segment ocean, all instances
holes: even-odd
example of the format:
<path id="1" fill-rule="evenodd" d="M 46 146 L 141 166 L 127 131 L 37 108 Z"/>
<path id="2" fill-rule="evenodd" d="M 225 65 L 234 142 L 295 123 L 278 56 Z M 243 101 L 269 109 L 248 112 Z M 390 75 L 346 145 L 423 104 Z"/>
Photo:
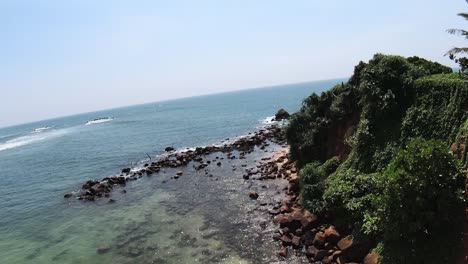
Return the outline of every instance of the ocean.
<path id="1" fill-rule="evenodd" d="M 239 214 L 246 206 L 237 186 L 239 182 L 231 180 L 233 172 L 227 168 L 220 168 L 219 184 L 212 179 L 191 177 L 187 180 L 162 184 L 158 177 L 146 178 L 127 184 L 125 194 L 117 190 L 112 193 L 115 203 L 71 201 L 62 198 L 65 193 L 78 190 L 86 180 L 118 174 L 122 168 L 138 166 L 148 158 L 163 154 L 165 147 L 171 146 L 179 150 L 185 148 L 219 143 L 229 138 L 245 135 L 271 122 L 272 117 L 278 109 L 283 108 L 292 113 L 299 109 L 303 99 L 313 92 L 320 93 L 343 81 L 339 79 L 287 85 L 194 97 L 120 108 L 48 120 L 0 129 L 0 264 L 27 263 L 198 263 L 256 263 L 271 262 L 273 242 L 267 239 L 264 247 L 253 247 L 250 228 Z M 99 247 L 103 252 L 97 253 Z"/>

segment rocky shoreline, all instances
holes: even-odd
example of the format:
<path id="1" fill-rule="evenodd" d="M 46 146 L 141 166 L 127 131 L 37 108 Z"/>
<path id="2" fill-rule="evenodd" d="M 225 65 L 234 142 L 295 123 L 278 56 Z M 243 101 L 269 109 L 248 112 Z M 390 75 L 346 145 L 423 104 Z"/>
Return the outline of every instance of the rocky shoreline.
<path id="1" fill-rule="evenodd" d="M 168 154 L 156 160 L 144 164 L 143 168 L 135 170 L 129 167 L 121 169 L 121 174 L 105 177 L 100 180 L 89 180 L 84 183 L 79 191 L 67 193 L 63 197 L 68 199 L 73 198 L 86 201 L 94 201 L 100 198 L 109 198 L 113 188 L 126 186 L 127 182 L 137 180 L 145 175 L 149 177 L 162 171 L 167 168 L 177 168 L 186 166 L 192 161 L 195 170 L 199 171 L 203 169 L 213 162 L 218 166 L 222 164 L 224 157 L 216 157 L 216 159 L 210 160 L 203 159 L 205 156 L 216 152 L 225 153 L 228 159 L 245 159 L 245 155 L 252 152 L 256 146 L 263 151 L 269 144 L 268 140 L 280 144 L 285 144 L 285 141 L 282 128 L 278 125 L 274 124 L 261 129 L 244 137 L 242 137 L 229 144 L 225 144 L 221 146 L 208 146 L 176 152 L 173 148 L 167 148 Z M 171 179 L 178 179 L 184 172 L 178 171 Z M 253 173 L 250 171 L 243 177 L 246 179 Z M 238 156 L 232 155 L 233 151 L 239 152 Z M 115 200 L 109 199 L 109 203 Z"/>
<path id="2" fill-rule="evenodd" d="M 279 250 L 275 253 L 279 259 L 287 262 L 291 259 L 301 258 L 312 263 L 359 263 L 372 264 L 377 263 L 377 254 L 370 252 L 367 245 L 356 242 L 350 237 L 340 233 L 328 220 L 317 216 L 302 208 L 299 197 L 299 185 L 298 172 L 293 162 L 289 159 L 282 127 L 276 124 L 268 126 L 228 144 L 220 146 L 208 146 L 177 152 L 173 149 L 168 149 L 168 153 L 159 159 L 145 164 L 141 169 L 124 168 L 119 175 L 110 176 L 99 180 L 90 180 L 83 184 L 81 190 L 75 193 L 68 193 L 63 196 L 68 199 L 76 199 L 86 201 L 95 201 L 99 199 L 108 199 L 108 202 L 116 202 L 111 197 L 111 193 L 114 189 L 125 186 L 129 182 L 143 177 L 143 175 L 150 176 L 160 173 L 165 173 L 165 169 L 171 168 L 175 173 L 169 179 L 176 180 L 183 176 L 184 172 L 174 170 L 180 167 L 191 165 L 199 173 L 209 174 L 207 166 L 221 166 L 225 159 L 245 159 L 245 155 L 257 150 L 263 151 L 271 142 L 281 145 L 284 149 L 270 157 L 266 157 L 249 169 L 243 166 L 239 168 L 233 167 L 232 170 L 243 170 L 242 178 L 246 181 L 265 181 L 279 179 L 287 181 L 287 187 L 283 187 L 284 199 L 274 204 L 263 202 L 257 191 L 250 191 L 247 195 L 253 200 L 259 200 L 259 205 L 269 207 L 265 214 L 269 214 L 272 222 L 279 226 L 271 240 L 277 241 Z M 108 251 L 98 247 L 97 254 L 104 254 Z M 224 155 L 215 156 L 218 151 Z"/>

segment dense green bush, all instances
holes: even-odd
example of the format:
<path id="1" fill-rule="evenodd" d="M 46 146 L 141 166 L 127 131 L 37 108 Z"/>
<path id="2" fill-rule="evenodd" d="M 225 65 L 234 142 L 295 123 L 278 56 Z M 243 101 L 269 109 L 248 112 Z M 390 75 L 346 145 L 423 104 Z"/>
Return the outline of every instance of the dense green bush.
<path id="1" fill-rule="evenodd" d="M 454 142 L 459 129 L 462 124 L 468 117 L 468 81 L 463 79 L 459 78 L 457 74 L 448 74 L 446 75 L 435 75 L 419 79 L 415 83 L 416 100 L 412 107 L 409 108 L 405 117 L 402 123 L 402 138 L 405 139 L 413 137 L 420 136 L 427 138 L 436 138 L 444 140 L 449 144 Z"/>
<path id="2" fill-rule="evenodd" d="M 382 238 L 385 249 L 383 253 L 384 263 L 452 263 L 460 242 L 463 219 L 463 196 L 462 192 L 464 177 L 455 159 L 447 150 L 447 146 L 441 141 L 415 138 L 397 152 L 387 168 L 382 175 L 385 186 L 384 190 L 378 201 L 378 216 Z"/>
<path id="3" fill-rule="evenodd" d="M 299 175 L 300 182 L 301 188 L 301 195 L 304 206 L 311 211 L 318 214 L 323 212 L 324 208 L 324 204 L 322 196 L 325 189 L 325 180 L 328 175 L 334 172 L 339 165 L 339 161 L 336 156 L 321 164 L 318 162 L 313 162 L 308 164 L 300 170 Z"/>

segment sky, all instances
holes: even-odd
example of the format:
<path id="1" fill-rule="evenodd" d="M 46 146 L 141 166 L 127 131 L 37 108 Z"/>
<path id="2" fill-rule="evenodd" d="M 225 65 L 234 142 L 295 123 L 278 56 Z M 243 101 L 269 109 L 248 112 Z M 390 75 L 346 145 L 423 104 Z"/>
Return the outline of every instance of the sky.
<path id="1" fill-rule="evenodd" d="M 231 0 L 153 1 L 137 0 L 128 1 L 110 0 L 0 0 L 0 127 L 79 113 L 190 96 L 274 85 L 346 77 L 351 76 L 354 66 L 361 60 L 369 60 L 376 52 L 409 56 L 417 55 L 453 67 L 457 66 L 443 55 L 451 47 L 467 45 L 465 39 L 445 33 L 447 28 L 466 28 L 467 24 L 457 13 L 468 11 L 468 4 L 463 0 L 400 0 L 386 1 L 364 0 L 355 1 L 343 0 Z"/>

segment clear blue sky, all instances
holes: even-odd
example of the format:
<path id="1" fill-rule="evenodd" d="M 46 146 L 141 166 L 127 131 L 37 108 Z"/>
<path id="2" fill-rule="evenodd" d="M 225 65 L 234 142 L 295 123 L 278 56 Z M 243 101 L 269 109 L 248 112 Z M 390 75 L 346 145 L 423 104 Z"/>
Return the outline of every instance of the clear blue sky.
<path id="1" fill-rule="evenodd" d="M 160 1 L 76 0 L 0 0 L 0 127 L 14 124 L 96 110 L 181 97 L 263 86 L 349 76 L 355 64 L 362 60 L 368 60 L 376 52 L 409 56 L 416 55 L 435 60 L 450 66 L 456 66 L 443 56 L 450 47 L 467 45 L 461 37 L 448 35 L 445 30 L 451 27 L 467 28 L 467 23 L 455 14 L 468 10 L 465 0 L 400 0 L 386 1 L 364 0 L 300 0 L 296 1 L 272 0 L 181 1 L 177 0 Z"/>

